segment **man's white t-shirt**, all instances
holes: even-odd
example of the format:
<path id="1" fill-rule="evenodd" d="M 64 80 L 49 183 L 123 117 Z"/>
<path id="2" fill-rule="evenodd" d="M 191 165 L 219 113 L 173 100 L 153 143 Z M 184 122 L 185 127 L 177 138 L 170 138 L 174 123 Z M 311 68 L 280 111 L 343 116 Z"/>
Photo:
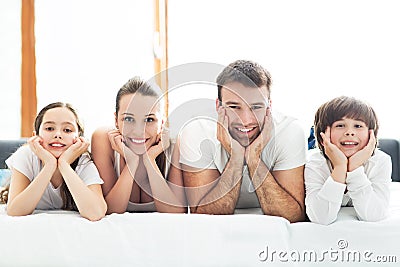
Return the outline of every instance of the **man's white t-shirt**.
<path id="1" fill-rule="evenodd" d="M 35 179 L 43 167 L 41 161 L 32 151 L 28 145 L 25 145 L 20 148 L 6 160 L 6 163 L 9 168 L 17 170 L 26 176 L 31 182 Z M 86 185 L 99 184 L 104 184 L 95 165 L 86 152 L 79 159 L 78 165 L 75 170 L 78 175 Z M 61 185 L 55 189 L 50 181 L 42 196 L 36 208 L 42 210 L 61 209 L 63 204 L 60 192 Z"/>
<path id="2" fill-rule="evenodd" d="M 217 169 L 222 173 L 229 159 L 228 154 L 217 139 L 217 121 L 215 117 L 201 117 L 193 120 L 186 125 L 180 132 L 180 163 L 199 169 Z M 273 114 L 274 132 L 273 136 L 262 152 L 261 158 L 269 170 L 273 171 L 280 170 L 289 170 L 304 165 L 306 161 L 306 141 L 305 132 L 301 125 L 292 117 L 285 116 L 279 113 Z M 244 166 L 243 173 L 243 177 L 240 195 L 235 209 L 252 208 L 261 208 L 253 186 L 249 176 L 247 166 Z"/>

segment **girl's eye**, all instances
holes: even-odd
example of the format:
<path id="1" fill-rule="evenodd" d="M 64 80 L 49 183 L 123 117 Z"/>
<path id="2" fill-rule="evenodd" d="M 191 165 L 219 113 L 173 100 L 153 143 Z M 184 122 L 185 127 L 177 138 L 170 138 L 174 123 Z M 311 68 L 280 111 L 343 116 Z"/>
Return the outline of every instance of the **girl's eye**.
<path id="1" fill-rule="evenodd" d="M 150 117 L 149 117 L 145 119 L 145 122 L 151 122 L 155 121 L 155 119 Z"/>
<path id="2" fill-rule="evenodd" d="M 336 126 L 336 128 L 340 128 L 344 127 L 344 124 L 336 124 L 335 128 Z"/>
<path id="3" fill-rule="evenodd" d="M 363 125 L 357 124 L 354 126 L 357 128 L 363 128 Z"/>
<path id="4" fill-rule="evenodd" d="M 68 129 L 64 129 L 65 132 L 68 133 L 74 132 L 73 131 L 73 130 L 66 128 Z"/>
<path id="5" fill-rule="evenodd" d="M 52 127 L 46 127 L 45 130 L 48 131 L 52 131 L 55 129 Z"/>

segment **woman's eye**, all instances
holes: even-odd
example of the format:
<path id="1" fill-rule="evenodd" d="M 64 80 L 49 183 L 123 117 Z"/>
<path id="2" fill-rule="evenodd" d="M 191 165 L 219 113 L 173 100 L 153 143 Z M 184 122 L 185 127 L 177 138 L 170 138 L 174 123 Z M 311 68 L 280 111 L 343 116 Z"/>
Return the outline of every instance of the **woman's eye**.
<path id="1" fill-rule="evenodd" d="M 156 120 L 153 118 L 147 118 L 146 117 L 145 122 L 152 122 Z"/>
<path id="2" fill-rule="evenodd" d="M 132 122 L 135 120 L 131 117 L 125 117 L 124 116 L 123 121 L 128 122 Z"/>

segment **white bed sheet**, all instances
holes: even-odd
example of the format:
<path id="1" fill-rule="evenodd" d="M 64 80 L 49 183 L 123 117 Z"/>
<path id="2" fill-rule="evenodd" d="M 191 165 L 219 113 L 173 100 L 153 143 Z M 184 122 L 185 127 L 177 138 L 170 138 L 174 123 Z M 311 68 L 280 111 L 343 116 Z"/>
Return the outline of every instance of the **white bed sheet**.
<path id="1" fill-rule="evenodd" d="M 32 215 L 19 217 L 10 217 L 5 214 L 4 205 L 0 207 L 0 237 L 1 241 L 0 256 L 0 266 L 172 266 L 338 266 L 338 263 L 353 266 L 398 266 L 400 259 L 400 183 L 393 183 L 391 187 L 392 193 L 389 217 L 383 221 L 372 223 L 358 221 L 352 208 L 342 208 L 337 221 L 327 226 L 306 222 L 290 224 L 287 220 L 279 217 L 247 214 L 233 215 L 168 214 L 156 213 L 130 213 L 109 215 L 97 222 L 91 222 L 83 218 L 77 212 L 57 211 L 36 212 Z"/>

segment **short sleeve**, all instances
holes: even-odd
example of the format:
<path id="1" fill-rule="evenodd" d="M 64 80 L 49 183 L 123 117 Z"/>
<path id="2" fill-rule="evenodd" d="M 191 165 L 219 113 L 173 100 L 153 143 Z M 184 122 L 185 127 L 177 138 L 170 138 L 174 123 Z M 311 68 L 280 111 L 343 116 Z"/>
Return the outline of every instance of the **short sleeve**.
<path id="1" fill-rule="evenodd" d="M 14 169 L 22 173 L 23 174 L 31 181 L 34 179 L 35 175 L 39 171 L 40 167 L 40 161 L 38 158 L 32 151 L 28 145 L 24 145 L 17 149 L 17 151 L 10 156 L 6 161 L 6 163 L 9 169 Z"/>
<path id="2" fill-rule="evenodd" d="M 193 167 L 197 168 L 206 169 L 217 169 L 215 164 L 216 154 L 220 145 L 216 138 L 216 128 L 217 126 L 215 122 L 210 120 L 204 119 L 197 119 L 189 124 L 181 131 L 180 140 L 180 163 Z"/>
<path id="3" fill-rule="evenodd" d="M 286 170 L 295 168 L 304 165 L 306 161 L 306 146 L 307 148 L 305 133 L 304 129 L 301 126 L 294 118 L 286 117 L 276 122 L 274 137 L 266 147 L 263 152 L 263 159 L 269 168 L 276 170 Z"/>
<path id="4" fill-rule="evenodd" d="M 85 153 L 81 156 L 76 169 L 76 172 L 85 184 L 86 185 L 98 184 L 102 184 L 104 183 L 100 176 L 100 175 L 95 165 L 91 159 L 90 159 L 89 155 Z"/>

